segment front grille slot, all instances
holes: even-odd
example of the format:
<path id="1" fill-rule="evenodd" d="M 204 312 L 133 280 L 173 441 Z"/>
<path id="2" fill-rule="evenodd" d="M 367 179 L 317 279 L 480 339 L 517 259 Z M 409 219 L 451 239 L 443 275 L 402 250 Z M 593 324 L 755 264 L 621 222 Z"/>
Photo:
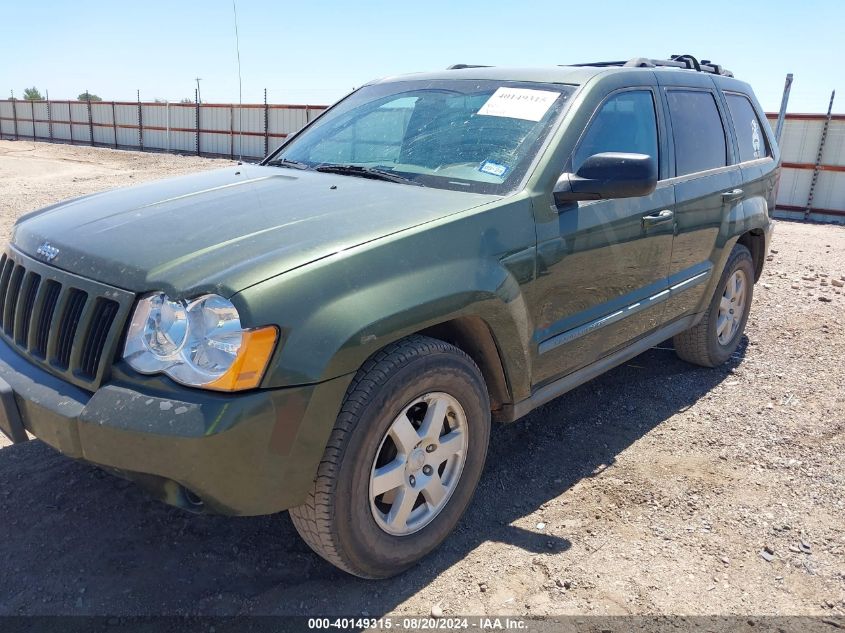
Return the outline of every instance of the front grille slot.
<path id="1" fill-rule="evenodd" d="M 24 292 L 23 305 L 18 324 L 18 332 L 16 338 L 16 342 L 23 347 L 27 347 L 27 343 L 34 306 L 41 280 L 41 276 L 36 273 L 30 273 L 27 280 L 26 288 Z"/>
<path id="2" fill-rule="evenodd" d="M 42 359 L 46 358 L 47 346 L 54 313 L 59 297 L 61 290 L 61 285 L 57 282 L 53 280 L 47 280 L 45 287 L 45 295 L 41 310 L 36 322 L 35 343 L 32 353 Z"/>
<path id="3" fill-rule="evenodd" d="M 4 305 L 4 319 L 3 317 L 4 330 L 7 336 L 12 336 L 14 328 L 15 314 L 22 281 L 25 270 L 22 266 L 15 266 L 9 282 Z"/>
<path id="4" fill-rule="evenodd" d="M 65 308 L 59 322 L 58 339 L 53 364 L 63 370 L 68 369 L 71 355 L 72 347 L 79 323 L 87 298 L 87 293 L 73 287 L 69 292 Z"/>
<path id="5" fill-rule="evenodd" d="M 0 266 L 0 327 L 3 326 L 5 308 L 6 296 L 13 268 L 15 263 L 4 254 L 0 260 L 3 263 Z"/>
<path id="6" fill-rule="evenodd" d="M 82 375 L 93 380 L 96 376 L 105 343 L 119 308 L 119 304 L 111 300 L 99 298 L 96 303 L 80 361 L 80 371 Z"/>

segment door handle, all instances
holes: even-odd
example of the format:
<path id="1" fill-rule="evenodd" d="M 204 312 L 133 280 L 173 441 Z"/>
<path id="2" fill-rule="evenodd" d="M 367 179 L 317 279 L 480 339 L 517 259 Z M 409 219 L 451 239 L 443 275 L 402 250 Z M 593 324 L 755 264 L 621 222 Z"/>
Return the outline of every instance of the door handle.
<path id="1" fill-rule="evenodd" d="M 727 191 L 722 193 L 722 198 L 726 200 L 732 200 L 740 197 L 744 194 L 742 189 L 732 189 L 734 190 Z"/>
<path id="2" fill-rule="evenodd" d="M 674 212 L 668 209 L 664 209 L 656 213 L 648 215 L 642 217 L 642 221 L 645 226 L 651 226 L 662 223 L 672 221 L 674 217 Z"/>

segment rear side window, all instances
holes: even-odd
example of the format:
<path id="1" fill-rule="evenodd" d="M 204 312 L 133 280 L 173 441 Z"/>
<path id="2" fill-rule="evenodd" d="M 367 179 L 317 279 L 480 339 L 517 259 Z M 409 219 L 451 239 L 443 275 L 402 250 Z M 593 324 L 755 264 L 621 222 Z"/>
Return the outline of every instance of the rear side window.
<path id="1" fill-rule="evenodd" d="M 666 93 L 672 124 L 675 151 L 676 175 L 680 176 L 724 166 L 728 163 L 725 132 L 715 99 L 712 93 L 704 91 L 685 91 L 673 90 Z"/>
<path id="2" fill-rule="evenodd" d="M 646 154 L 658 160 L 658 142 L 655 109 L 651 91 L 645 90 L 624 91 L 611 97 L 603 104 L 590 125 L 573 157 L 573 171 L 576 172 L 586 159 L 595 154 L 605 152 L 620 152 Z"/>
<path id="3" fill-rule="evenodd" d="M 765 135 L 759 119 L 749 99 L 744 95 L 729 93 L 725 93 L 726 98 L 736 134 L 739 147 L 740 162 L 749 161 L 770 156 L 770 152 L 767 144 Z"/>

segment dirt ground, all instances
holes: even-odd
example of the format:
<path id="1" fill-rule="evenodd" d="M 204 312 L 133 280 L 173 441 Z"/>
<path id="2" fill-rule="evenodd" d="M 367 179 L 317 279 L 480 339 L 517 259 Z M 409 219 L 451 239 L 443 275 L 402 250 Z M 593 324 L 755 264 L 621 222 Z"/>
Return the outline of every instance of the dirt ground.
<path id="1" fill-rule="evenodd" d="M 426 614 L 441 608 L 444 614 L 845 614 L 845 299 L 839 281 L 845 279 L 845 228 L 780 222 L 740 349 L 726 366 L 711 371 L 678 361 L 668 342 L 537 410 L 521 422 L 494 430 L 486 472 L 470 511 L 443 547 L 414 569 L 391 581 L 369 582 L 346 576 L 318 558 L 299 540 L 286 514 L 255 518 L 197 517 L 152 501 L 132 485 L 64 457 L 37 440 L 0 449 L 0 614 L 337 614 L 341 615 Z M 5 241 L 15 216 L 67 197 L 170 175 L 225 165 L 227 161 L 0 140 L 0 238 Z"/>

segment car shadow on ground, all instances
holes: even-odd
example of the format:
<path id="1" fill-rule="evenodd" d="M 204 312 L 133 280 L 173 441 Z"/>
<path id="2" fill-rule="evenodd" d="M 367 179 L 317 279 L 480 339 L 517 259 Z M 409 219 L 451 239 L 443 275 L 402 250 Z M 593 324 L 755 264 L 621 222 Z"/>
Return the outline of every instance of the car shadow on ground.
<path id="1" fill-rule="evenodd" d="M 536 553 L 555 553 L 581 544 L 534 529 L 533 520 L 526 528 L 511 525 L 565 492 L 579 481 L 612 466 L 618 454 L 647 433 L 706 394 L 740 363 L 748 343 L 746 337 L 729 363 L 717 369 L 696 368 L 677 359 L 667 342 L 544 406 L 517 423 L 494 429 L 485 473 L 472 506 L 453 535 L 436 552 L 414 568 L 389 582 L 366 581 L 348 576 L 317 557 L 299 539 L 286 513 L 267 517 L 237 518 L 192 515 L 152 500 L 134 486 L 89 465 L 69 460 L 37 440 L 1 449 L 0 458 L 0 614 L 48 614 L 152 615 L 157 614 L 325 614 L 377 616 L 391 611 L 485 542 L 496 541 L 524 551 L 527 566 Z M 666 450 L 674 450 L 682 438 L 672 438 Z"/>

